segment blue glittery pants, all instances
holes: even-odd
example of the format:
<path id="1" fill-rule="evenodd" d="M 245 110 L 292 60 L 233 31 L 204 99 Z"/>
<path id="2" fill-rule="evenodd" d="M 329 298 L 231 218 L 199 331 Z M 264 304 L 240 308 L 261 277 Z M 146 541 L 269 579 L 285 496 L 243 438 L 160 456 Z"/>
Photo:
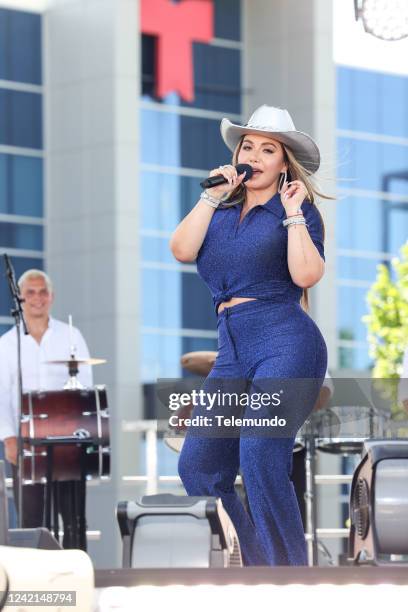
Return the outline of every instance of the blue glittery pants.
<path id="1" fill-rule="evenodd" d="M 206 425 L 189 426 L 179 460 L 178 470 L 188 496 L 220 496 L 224 507 L 233 522 L 239 538 L 244 565 L 307 565 L 307 550 L 300 512 L 291 478 L 293 446 L 296 434 L 312 410 L 325 376 L 327 365 L 327 352 L 324 340 L 317 326 L 297 302 L 284 303 L 256 300 L 241 303 L 223 310 L 218 316 L 218 354 L 213 368 L 201 387 L 205 392 L 215 394 L 217 390 L 225 394 L 236 392 L 241 399 L 232 409 L 225 399 L 212 405 L 206 401 L 195 406 L 192 417 L 207 417 Z M 268 405 L 254 409 L 252 405 L 238 406 L 243 397 L 254 396 L 254 392 L 268 393 L 281 400 L 279 407 Z M 240 469 L 244 479 L 252 520 L 235 491 L 234 483 Z M 263 418 L 270 418 L 275 415 L 288 421 L 287 427 L 263 426 Z M 232 427 L 224 425 L 224 419 L 236 415 L 248 419 L 250 424 Z M 212 425 L 207 425 L 211 417 Z"/>

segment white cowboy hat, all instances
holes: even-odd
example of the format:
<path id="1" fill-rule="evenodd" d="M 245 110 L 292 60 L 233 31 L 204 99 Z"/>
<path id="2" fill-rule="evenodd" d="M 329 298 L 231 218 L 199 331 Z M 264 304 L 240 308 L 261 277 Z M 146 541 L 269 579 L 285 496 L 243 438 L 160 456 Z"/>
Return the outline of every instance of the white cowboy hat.
<path id="1" fill-rule="evenodd" d="M 221 134 L 225 143 L 230 150 L 234 151 L 242 135 L 247 134 L 264 134 L 283 143 L 289 147 L 292 151 L 299 163 L 312 173 L 316 172 L 320 164 L 320 154 L 318 146 L 310 136 L 300 131 L 297 131 L 288 110 L 266 105 L 262 105 L 254 112 L 245 126 L 238 125 L 234 124 L 226 118 L 223 118 L 221 122 Z"/>

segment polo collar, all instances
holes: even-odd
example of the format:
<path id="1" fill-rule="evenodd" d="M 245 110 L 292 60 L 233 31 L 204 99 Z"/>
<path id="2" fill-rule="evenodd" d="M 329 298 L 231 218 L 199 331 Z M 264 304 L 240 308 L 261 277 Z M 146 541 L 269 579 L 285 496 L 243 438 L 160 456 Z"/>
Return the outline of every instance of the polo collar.
<path id="1" fill-rule="evenodd" d="M 272 198 L 262 205 L 258 205 L 258 208 L 262 207 L 275 215 L 279 218 L 282 219 L 285 217 L 286 213 L 281 201 L 280 194 L 277 192 Z M 234 207 L 239 208 L 243 204 L 235 204 Z"/>
<path id="2" fill-rule="evenodd" d="M 277 192 L 274 196 L 263 205 L 265 209 L 276 215 L 277 217 L 282 218 L 286 215 L 285 210 L 281 201 L 280 194 Z"/>

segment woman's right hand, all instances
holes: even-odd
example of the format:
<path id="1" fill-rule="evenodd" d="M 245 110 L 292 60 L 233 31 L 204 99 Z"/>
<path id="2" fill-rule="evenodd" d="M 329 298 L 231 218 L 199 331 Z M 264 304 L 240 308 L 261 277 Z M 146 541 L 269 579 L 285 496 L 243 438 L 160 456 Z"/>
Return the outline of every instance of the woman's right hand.
<path id="1" fill-rule="evenodd" d="M 217 199 L 221 199 L 225 193 L 231 191 L 241 184 L 245 177 L 245 172 L 238 176 L 236 169 L 233 165 L 224 165 L 214 169 L 209 173 L 210 177 L 222 175 L 227 179 L 228 183 L 225 183 L 216 187 L 208 188 L 206 189 L 207 193 Z"/>

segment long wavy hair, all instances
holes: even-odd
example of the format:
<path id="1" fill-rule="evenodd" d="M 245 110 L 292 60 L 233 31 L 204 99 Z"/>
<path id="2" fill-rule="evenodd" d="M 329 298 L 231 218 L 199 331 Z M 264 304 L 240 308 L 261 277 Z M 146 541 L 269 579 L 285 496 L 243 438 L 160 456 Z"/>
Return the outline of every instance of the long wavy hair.
<path id="1" fill-rule="evenodd" d="M 331 200 L 335 200 L 335 198 L 323 193 L 316 185 L 311 172 L 306 169 L 295 157 L 291 149 L 284 144 L 280 142 L 283 150 L 284 160 L 288 168 L 287 172 L 288 176 L 288 181 L 299 180 L 304 183 L 308 193 L 308 198 L 311 204 L 315 206 L 321 221 L 323 229 L 323 243 L 325 238 L 325 228 L 322 216 L 316 204 L 316 199 L 319 198 Z M 223 206 L 228 207 L 228 204 L 244 203 L 246 198 L 246 186 L 242 182 L 238 187 L 230 192 L 227 197 Z M 308 289 L 304 288 L 302 294 L 301 301 L 301 305 L 305 311 L 309 311 L 309 296 Z M 238 162 L 238 158 L 245 135 L 243 135 L 240 140 L 233 154 L 232 163 L 235 166 Z"/>

